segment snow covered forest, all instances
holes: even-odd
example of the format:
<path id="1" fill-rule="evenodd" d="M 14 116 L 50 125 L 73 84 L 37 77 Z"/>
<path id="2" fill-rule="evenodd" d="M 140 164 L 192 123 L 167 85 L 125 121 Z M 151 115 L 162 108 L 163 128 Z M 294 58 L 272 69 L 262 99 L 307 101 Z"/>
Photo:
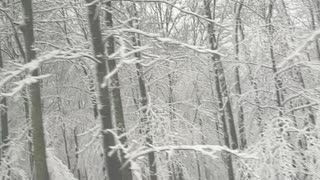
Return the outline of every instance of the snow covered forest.
<path id="1" fill-rule="evenodd" d="M 320 0 L 0 0 L 0 180 L 316 180 L 320 179 L 320 59 Z"/>

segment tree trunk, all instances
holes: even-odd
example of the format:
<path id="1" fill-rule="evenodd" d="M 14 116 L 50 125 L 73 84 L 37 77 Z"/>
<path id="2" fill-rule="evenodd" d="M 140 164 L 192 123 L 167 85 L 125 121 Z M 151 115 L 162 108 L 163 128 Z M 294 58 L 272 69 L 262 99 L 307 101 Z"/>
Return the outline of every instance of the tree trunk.
<path id="1" fill-rule="evenodd" d="M 152 136 L 148 135 L 149 133 L 149 129 L 148 116 L 147 107 L 148 109 L 149 100 L 147 92 L 147 89 L 145 81 L 144 73 L 142 65 L 140 63 L 136 63 L 137 74 L 138 78 L 140 95 L 140 102 L 142 107 L 141 110 L 142 114 L 141 123 L 147 125 L 147 131 L 145 132 L 147 135 L 146 142 L 150 145 L 154 144 L 153 143 Z M 157 172 L 157 166 L 155 160 L 155 154 L 156 153 L 152 152 L 148 154 L 148 159 L 150 175 L 150 179 L 152 180 L 156 180 L 158 179 Z M 139 34 L 134 33 L 132 38 L 133 46 L 140 47 L 141 43 Z M 133 11 L 132 13 L 134 17 L 138 18 L 138 14 L 135 3 L 133 3 L 132 8 L 133 6 Z M 132 28 L 139 29 L 138 23 L 135 19 L 131 24 Z M 142 59 L 141 56 L 141 52 L 137 52 L 133 55 L 140 61 Z"/>
<path id="2" fill-rule="evenodd" d="M 50 180 L 49 176 L 47 164 L 46 159 L 46 148 L 44 131 L 42 113 L 40 84 L 38 80 L 37 82 L 29 84 L 30 100 L 30 112 L 32 124 L 32 129 L 33 151 L 33 157 L 35 165 L 35 180 Z M 34 41 L 33 19 L 32 0 L 21 0 L 22 4 L 24 13 L 24 22 L 23 33 L 25 42 L 26 56 L 26 61 L 30 62 L 35 59 L 35 52 L 33 49 Z M 39 76 L 38 68 L 32 72 L 32 76 Z"/>
<path id="3" fill-rule="evenodd" d="M 2 158 L 6 158 L 6 149 L 8 148 L 9 136 L 8 118 L 8 114 L 7 109 L 8 111 L 7 104 L 7 98 L 5 97 L 1 97 L 0 95 L 0 117 L 1 135 L 1 139 L 0 146 L 3 148 L 0 148 L 0 163 L 1 165 Z M 0 71 L 2 71 L 4 67 L 4 63 L 2 53 L 2 44 L 0 41 Z M 2 2 L 3 7 L 6 7 L 6 3 L 4 2 Z M 1 89 L 0 92 L 1 94 Z"/>
<path id="4" fill-rule="evenodd" d="M 219 55 L 213 55 L 212 60 L 214 64 L 214 70 L 216 85 L 216 89 L 218 98 L 219 112 L 221 121 L 223 125 L 224 137 L 224 141 L 226 146 L 233 149 L 237 149 L 238 147 L 237 135 L 232 110 L 229 94 L 226 82 L 225 77 L 223 66 Z M 218 44 L 215 32 L 215 28 L 213 23 L 208 23 L 208 28 L 209 42 L 212 50 L 217 50 Z M 213 11 L 211 11 L 211 7 L 212 0 L 204 0 L 204 5 L 207 17 L 208 18 L 214 20 L 215 16 L 216 0 L 213 1 Z M 230 154 L 226 154 L 226 159 L 225 159 L 227 166 L 228 170 L 227 171 L 229 180 L 235 180 L 233 169 L 233 165 L 232 158 Z M 226 108 L 224 111 L 224 103 Z M 230 136 L 230 141 L 229 139 Z"/>
<path id="5" fill-rule="evenodd" d="M 23 48 L 21 41 L 20 41 L 18 33 L 12 21 L 8 15 L 7 17 L 11 23 L 13 34 L 14 34 L 14 38 L 19 50 L 20 54 L 24 60 L 24 63 L 27 63 L 27 61 L 24 49 Z M 21 95 L 23 99 L 23 104 L 25 113 L 25 117 L 27 122 L 27 124 L 30 124 L 31 123 L 29 110 L 29 100 L 27 90 L 27 88 L 23 88 L 21 91 Z M 27 136 L 29 154 L 30 170 L 31 174 L 33 174 L 33 167 L 32 148 L 32 131 L 30 128 L 28 131 L 28 138 Z M 3 7 L 7 7 L 5 2 L 3 2 Z M 14 58 L 11 59 L 14 60 Z"/>
<path id="6" fill-rule="evenodd" d="M 76 169 L 76 173 L 78 180 L 81 180 L 81 174 L 80 169 L 78 164 L 79 158 L 79 154 L 77 153 L 75 153 L 75 158 L 76 166 L 75 171 Z M 73 135 L 74 135 L 75 148 L 75 152 L 78 152 L 79 150 L 79 144 L 77 134 L 77 127 L 78 126 L 74 127 Z"/>
<path id="7" fill-rule="evenodd" d="M 118 129 L 118 134 L 119 136 L 123 135 L 126 131 L 125 122 L 121 97 L 120 84 L 118 73 L 116 72 L 112 77 L 111 75 L 111 80 L 110 87 L 111 85 L 112 102 L 115 120 L 117 129 Z M 105 22 L 108 29 L 114 28 L 113 27 L 113 16 L 111 12 L 112 10 L 112 6 L 111 1 L 107 1 L 109 2 L 106 2 L 106 7 L 109 11 L 105 11 Z M 107 54 L 110 55 L 114 53 L 115 51 L 115 40 L 113 35 L 112 35 L 107 38 Z M 123 180 L 133 180 L 130 163 L 128 166 L 124 167 L 122 171 L 123 176 Z M 116 67 L 116 61 L 113 59 L 108 59 L 108 64 L 109 72 L 112 72 Z M 125 135 L 119 140 L 123 143 L 121 144 L 126 144 L 127 142 L 127 136 Z M 126 161 L 125 157 L 123 152 L 120 152 L 121 154 L 122 161 Z"/>
<path id="8" fill-rule="evenodd" d="M 95 0 L 86 0 L 86 3 L 90 4 L 88 7 L 88 11 L 89 29 L 90 29 L 93 48 L 93 52 L 96 59 L 100 61 L 100 62 L 96 64 L 96 71 L 97 87 L 98 91 L 97 92 L 98 100 L 99 106 L 98 104 L 99 113 L 102 125 L 102 130 L 105 130 L 114 128 L 112 121 L 111 106 L 108 85 L 102 86 L 104 83 L 104 78 L 107 74 L 107 66 L 106 62 L 107 60 L 105 54 L 104 47 L 104 43 L 102 42 L 102 38 L 100 24 L 100 19 L 98 14 L 98 8 L 96 4 L 91 2 Z M 107 154 L 112 150 L 110 147 L 115 145 L 115 141 L 113 136 L 111 133 L 103 132 L 103 146 L 105 165 L 106 170 L 107 168 L 108 175 L 110 180 L 120 180 L 127 179 L 122 177 L 121 164 L 120 158 L 119 158 L 117 152 L 110 156 Z"/>
<path id="9" fill-rule="evenodd" d="M 275 57 L 274 53 L 274 49 L 272 44 L 273 34 L 273 27 L 272 23 L 273 9 L 273 4 L 271 1 L 268 6 L 268 13 L 266 19 L 265 19 L 268 32 L 269 40 L 269 49 L 270 57 L 272 65 L 272 69 L 273 73 L 275 76 L 274 80 L 275 80 L 276 101 L 276 102 L 279 109 L 279 115 L 282 116 L 282 106 L 283 94 L 281 93 L 282 83 L 280 78 L 278 74 L 277 73 L 277 66 Z"/>
<path id="10" fill-rule="evenodd" d="M 8 118 L 7 107 L 7 101 L 6 97 L 0 97 L 0 108 L 1 130 L 1 142 L 0 144 L 2 148 L 0 150 L 0 165 L 1 163 L 1 159 L 6 157 L 6 149 L 8 148 L 9 136 Z M 0 71 L 4 68 L 3 61 L 1 45 L 1 42 L 0 44 Z"/>
<path id="11" fill-rule="evenodd" d="M 239 57 L 240 49 L 239 33 L 241 33 L 242 29 L 241 11 L 242 7 L 243 0 L 242 0 L 238 3 L 235 3 L 235 34 L 234 38 L 235 42 L 235 57 L 236 61 L 240 61 Z M 243 150 L 246 146 L 247 145 L 245 129 L 244 117 L 244 113 L 243 108 L 240 101 L 238 116 L 239 127 L 240 145 L 240 149 L 242 149 Z M 241 83 L 240 76 L 239 67 L 238 65 L 235 69 L 236 83 L 235 90 L 236 88 L 236 92 L 240 97 L 242 93 L 241 90 Z"/>
<path id="12" fill-rule="evenodd" d="M 66 128 L 64 123 L 63 122 L 61 129 L 62 129 L 62 133 L 64 144 L 66 156 L 67 162 L 67 166 L 70 171 L 71 169 L 71 164 L 69 152 L 68 145 L 67 137 L 66 132 Z"/>
<path id="13" fill-rule="evenodd" d="M 309 7 L 308 7 L 311 19 L 311 28 L 312 30 L 316 30 L 316 25 L 315 14 L 314 10 L 315 12 L 315 7 L 314 9 L 312 0 L 310 0 L 309 3 Z M 320 47 L 318 39 L 315 40 L 315 44 L 317 59 L 320 60 Z"/>

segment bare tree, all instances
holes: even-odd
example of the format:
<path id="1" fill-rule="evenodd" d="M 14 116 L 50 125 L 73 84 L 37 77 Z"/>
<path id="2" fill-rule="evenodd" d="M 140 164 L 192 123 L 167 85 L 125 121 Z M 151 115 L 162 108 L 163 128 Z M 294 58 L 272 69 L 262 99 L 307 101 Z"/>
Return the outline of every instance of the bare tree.
<path id="1" fill-rule="evenodd" d="M 96 59 L 100 61 L 100 62 L 96 64 L 96 70 L 97 88 L 98 104 L 99 114 L 102 125 L 102 130 L 109 130 L 115 127 L 112 122 L 111 99 L 109 92 L 109 88 L 107 84 L 103 86 L 104 82 L 104 78 L 107 74 L 107 59 L 105 53 L 105 47 L 102 38 L 100 24 L 100 19 L 98 13 L 99 13 L 98 8 L 96 4 L 93 0 L 86 0 L 86 3 L 90 4 L 88 8 L 89 30 L 90 29 L 93 48 L 93 53 Z M 108 153 L 112 150 L 111 147 L 115 145 L 115 141 L 113 135 L 104 131 L 103 134 L 103 146 L 105 162 L 105 167 L 108 173 L 109 179 L 115 179 L 120 180 L 130 178 L 131 174 L 122 171 L 121 166 L 121 161 L 117 153 L 113 153 L 110 157 Z M 115 114 L 116 118 L 120 114 Z"/>
<path id="2" fill-rule="evenodd" d="M 1 130 L 1 141 L 0 158 L 0 165 L 1 163 L 1 159 L 6 157 L 6 150 L 8 146 L 9 136 L 8 118 L 7 107 L 7 98 L 5 97 L 0 97 L 0 108 Z M 3 62 L 3 58 L 2 54 L 1 43 L 0 44 L 0 71 L 3 70 L 4 67 Z"/>
<path id="3" fill-rule="evenodd" d="M 146 141 L 149 145 L 153 145 L 153 141 L 152 136 L 149 135 L 149 126 L 150 122 L 148 122 L 149 118 L 148 112 L 149 98 L 147 93 L 147 89 L 143 67 L 141 63 L 136 63 L 136 70 L 138 78 L 140 97 L 141 111 L 142 115 L 141 122 L 142 124 L 147 125 L 147 129 L 145 133 L 147 134 Z M 154 152 L 150 152 L 149 154 L 148 152 L 148 159 L 150 174 L 150 179 L 152 180 L 156 180 L 158 179 L 157 172 L 157 167 L 155 159 L 155 154 Z M 140 36 L 138 33 L 134 33 L 133 32 L 132 37 L 133 46 L 138 47 L 142 46 L 141 45 L 141 41 Z M 137 8 L 135 3 L 132 3 L 132 11 L 131 13 L 133 17 L 138 18 L 138 13 Z M 137 20 L 132 20 L 131 22 L 131 26 L 136 29 L 139 29 L 139 25 Z M 139 61 L 142 60 L 141 52 L 136 52 L 134 55 Z"/>
<path id="4" fill-rule="evenodd" d="M 33 156 L 35 168 L 35 180 L 50 180 L 49 176 L 47 164 L 46 159 L 46 147 L 44 131 L 43 126 L 42 107 L 41 102 L 41 94 L 40 85 L 39 81 L 31 83 L 29 86 L 30 100 L 30 112 L 31 116 L 30 116 L 32 123 L 32 129 L 33 151 Z M 26 61 L 30 62 L 36 58 L 36 54 L 34 48 L 34 44 L 35 40 L 34 35 L 33 21 L 33 17 L 32 0 L 21 0 L 24 13 L 24 21 L 23 32 L 25 44 L 26 54 Z M 32 72 L 32 76 L 37 77 L 39 74 L 39 70 L 37 69 Z"/>
<path id="5" fill-rule="evenodd" d="M 242 35 L 243 33 L 243 29 L 241 17 L 241 12 L 244 0 L 242 0 L 238 3 L 234 3 L 235 21 L 235 32 L 234 36 L 235 50 L 235 57 L 236 61 L 240 61 L 240 40 L 242 41 L 244 36 Z M 240 101 L 238 116 L 239 128 L 240 150 L 245 148 L 247 144 L 246 139 L 245 127 L 244 112 L 242 105 Z M 242 93 L 241 88 L 240 68 L 238 65 L 235 69 L 236 84 L 235 86 L 236 92 L 240 97 Z"/>
<path id="6" fill-rule="evenodd" d="M 114 115 L 115 120 L 117 129 L 118 131 L 118 135 L 123 137 L 119 140 L 123 143 L 121 144 L 126 144 L 127 140 L 127 135 L 122 136 L 126 131 L 125 121 L 123 111 L 120 86 L 120 81 L 119 77 L 118 72 L 116 72 L 110 77 L 111 81 L 110 84 L 111 88 L 112 102 L 112 108 Z M 105 21 L 107 28 L 112 28 L 113 26 L 113 22 L 112 5 L 111 1 L 107 2 L 106 2 Z M 107 53 L 108 55 L 112 55 L 115 51 L 115 39 L 113 35 L 109 35 L 107 39 Z M 123 180 L 132 180 L 132 174 L 130 164 L 130 162 L 129 165 L 123 168 L 122 172 L 123 176 Z M 114 71 L 117 65 L 116 61 L 113 59 L 108 59 L 107 64 L 108 64 L 109 72 L 110 72 Z M 126 161 L 125 157 L 123 152 L 120 152 L 122 161 Z"/>
<path id="7" fill-rule="evenodd" d="M 223 124 L 224 142 L 227 147 L 234 149 L 238 149 L 238 143 L 237 136 L 233 114 L 231 104 L 231 100 L 229 96 L 229 92 L 226 81 L 223 67 L 220 56 L 216 54 L 212 56 L 212 60 L 214 64 L 215 85 L 217 93 L 218 99 L 219 110 L 220 120 Z M 217 50 L 218 46 L 218 40 L 216 36 L 216 31 L 214 23 L 210 22 L 208 25 L 208 32 L 210 48 L 213 50 Z M 215 20 L 216 6 L 217 0 L 204 0 L 204 6 L 206 14 L 208 19 Z M 230 155 L 226 155 L 226 160 L 228 171 L 228 176 L 229 180 L 235 180 L 234 174 L 232 158 Z"/>

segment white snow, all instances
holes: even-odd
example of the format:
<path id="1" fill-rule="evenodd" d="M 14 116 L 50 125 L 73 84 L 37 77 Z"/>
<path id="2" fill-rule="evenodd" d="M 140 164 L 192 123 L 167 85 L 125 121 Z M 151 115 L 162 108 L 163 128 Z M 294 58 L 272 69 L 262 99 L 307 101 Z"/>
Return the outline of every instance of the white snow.
<path id="1" fill-rule="evenodd" d="M 47 148 L 47 159 L 48 169 L 50 177 L 50 180 L 77 180 L 69 170 L 67 166 L 58 158 L 55 156 L 54 149 L 50 148 Z"/>

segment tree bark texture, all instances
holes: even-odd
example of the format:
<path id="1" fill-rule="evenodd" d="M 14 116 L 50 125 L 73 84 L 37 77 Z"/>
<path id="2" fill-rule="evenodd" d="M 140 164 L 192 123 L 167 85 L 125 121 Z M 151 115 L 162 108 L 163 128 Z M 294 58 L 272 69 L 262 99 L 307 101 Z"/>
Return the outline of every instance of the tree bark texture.
<path id="1" fill-rule="evenodd" d="M 96 75 L 97 83 L 98 109 L 103 130 L 112 129 L 115 127 L 112 122 L 111 99 L 109 93 L 109 89 L 108 85 L 102 86 L 104 83 L 104 78 L 107 74 L 107 62 L 106 64 L 107 59 L 105 54 L 104 45 L 102 41 L 102 38 L 100 24 L 100 19 L 98 14 L 98 8 L 96 4 L 91 0 L 86 0 L 86 3 L 90 4 L 88 8 L 89 30 L 90 29 L 94 55 L 100 62 L 96 64 Z M 115 140 L 112 134 L 104 132 L 103 135 L 103 146 L 105 162 L 105 168 L 107 169 L 108 175 L 110 180 L 122 180 L 127 179 L 127 177 L 123 177 L 121 167 L 121 161 L 117 153 L 115 153 L 109 157 L 108 154 L 111 151 L 110 147 L 115 145 Z"/>
<path id="2" fill-rule="evenodd" d="M 46 159 L 46 148 L 45 137 L 44 133 L 42 112 L 40 84 L 38 80 L 37 82 L 29 84 L 30 102 L 30 116 L 32 124 L 32 131 L 33 151 L 33 155 L 35 170 L 35 180 L 50 180 Z M 23 33 L 25 42 L 26 56 L 26 61 L 30 62 L 35 59 L 34 43 L 35 39 L 34 37 L 33 18 L 32 0 L 21 0 L 22 4 L 24 13 L 24 20 Z M 32 76 L 39 76 L 39 70 L 37 69 L 32 72 Z"/>

